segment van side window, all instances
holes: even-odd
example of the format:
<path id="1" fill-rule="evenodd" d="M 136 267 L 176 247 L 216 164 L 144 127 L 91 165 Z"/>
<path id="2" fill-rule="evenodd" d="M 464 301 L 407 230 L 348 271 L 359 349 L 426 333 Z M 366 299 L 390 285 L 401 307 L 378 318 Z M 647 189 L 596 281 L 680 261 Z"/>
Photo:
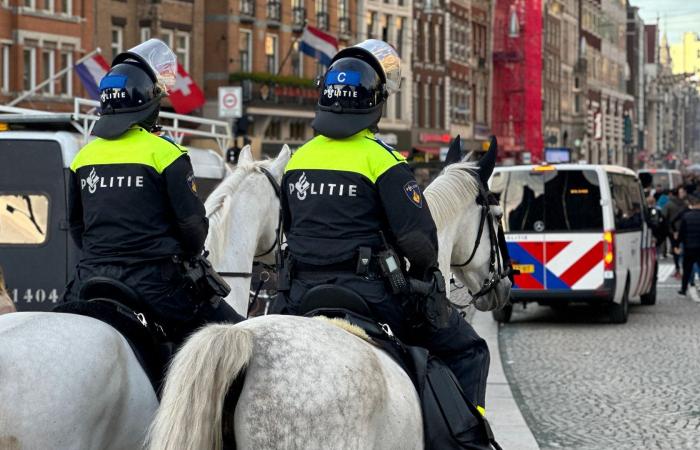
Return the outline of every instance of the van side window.
<path id="1" fill-rule="evenodd" d="M 49 207 L 49 200 L 47 196 L 40 194 L 8 193 L 2 193 L 0 197 L 0 245 L 41 244 L 46 241 Z"/>
<path id="2" fill-rule="evenodd" d="M 628 175 L 616 174 L 608 174 L 610 182 L 610 187 L 612 199 L 612 205 L 616 231 L 621 232 L 639 230 L 642 224 L 642 211 L 643 205 L 642 198 L 638 182 L 634 177 Z"/>

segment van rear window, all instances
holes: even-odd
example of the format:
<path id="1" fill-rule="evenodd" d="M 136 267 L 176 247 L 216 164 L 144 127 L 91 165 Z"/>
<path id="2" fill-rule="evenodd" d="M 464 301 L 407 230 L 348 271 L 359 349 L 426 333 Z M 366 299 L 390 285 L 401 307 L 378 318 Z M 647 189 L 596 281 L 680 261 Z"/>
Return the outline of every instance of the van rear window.
<path id="1" fill-rule="evenodd" d="M 24 194 L 16 193 L 8 194 L 0 194 L 0 245 L 17 244 L 41 244 L 46 240 L 48 220 L 49 201 L 47 196 L 39 194 Z"/>
<path id="2" fill-rule="evenodd" d="M 518 171 L 495 173 L 492 181 L 491 190 L 498 195 L 504 210 L 504 225 L 507 232 L 570 232 L 602 230 L 603 226 L 602 207 L 600 203 L 600 188 L 596 172 L 591 170 L 557 171 L 540 172 Z"/>
<path id="3" fill-rule="evenodd" d="M 603 229 L 603 219 L 600 189 L 597 172 L 590 170 L 568 170 L 545 173 L 545 218 L 546 230 L 551 232 L 566 231 L 590 231 Z"/>

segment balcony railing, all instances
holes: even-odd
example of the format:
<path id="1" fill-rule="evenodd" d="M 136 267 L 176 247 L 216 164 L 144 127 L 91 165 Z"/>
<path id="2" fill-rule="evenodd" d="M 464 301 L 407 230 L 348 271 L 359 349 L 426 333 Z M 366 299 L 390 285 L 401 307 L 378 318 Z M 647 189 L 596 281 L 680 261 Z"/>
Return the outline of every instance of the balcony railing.
<path id="1" fill-rule="evenodd" d="M 267 2 L 267 19 L 274 21 L 281 21 L 281 3 L 276 0 L 272 0 Z"/>
<path id="2" fill-rule="evenodd" d="M 304 26 L 306 18 L 306 9 L 300 5 L 296 7 L 292 8 L 292 26 L 298 28 Z"/>
<path id="3" fill-rule="evenodd" d="M 254 17 L 255 15 L 255 1 L 253 0 L 240 0 L 240 14 L 243 16 L 247 16 Z"/>
<path id="4" fill-rule="evenodd" d="M 350 35 L 351 33 L 351 21 L 349 17 L 341 17 L 338 22 L 339 34 L 344 35 Z"/>
<path id="5" fill-rule="evenodd" d="M 318 28 L 322 30 L 328 30 L 329 24 L 329 16 L 327 12 L 321 11 L 323 12 L 318 12 L 316 15 L 316 20 L 317 28 Z"/>

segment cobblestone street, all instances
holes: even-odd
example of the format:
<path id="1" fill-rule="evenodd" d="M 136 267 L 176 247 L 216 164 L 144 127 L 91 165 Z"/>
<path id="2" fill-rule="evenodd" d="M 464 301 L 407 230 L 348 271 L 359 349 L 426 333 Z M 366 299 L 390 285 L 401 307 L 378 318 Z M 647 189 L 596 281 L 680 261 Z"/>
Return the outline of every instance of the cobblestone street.
<path id="1" fill-rule="evenodd" d="M 544 449 L 700 449 L 700 303 L 676 294 L 677 286 L 671 282 L 660 285 L 657 304 L 649 307 L 631 304 L 628 324 L 621 325 L 609 324 L 604 313 L 590 308 L 574 306 L 563 312 L 555 312 L 550 308 L 530 304 L 524 312 L 521 306 L 516 306 L 511 323 L 500 328 L 499 338 L 503 366 L 515 398 L 539 445 Z"/>

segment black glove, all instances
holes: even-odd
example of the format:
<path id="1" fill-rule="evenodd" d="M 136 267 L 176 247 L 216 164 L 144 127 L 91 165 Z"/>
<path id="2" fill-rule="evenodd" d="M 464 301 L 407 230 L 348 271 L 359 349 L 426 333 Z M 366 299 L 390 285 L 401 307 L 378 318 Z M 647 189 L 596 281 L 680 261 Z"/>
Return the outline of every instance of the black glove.
<path id="1" fill-rule="evenodd" d="M 448 327 L 451 310 L 451 306 L 447 298 L 444 278 L 438 268 L 430 269 L 426 277 L 427 281 L 421 281 L 414 279 L 410 280 L 409 308 L 411 321 L 416 328 L 428 328 L 434 331 Z"/>

